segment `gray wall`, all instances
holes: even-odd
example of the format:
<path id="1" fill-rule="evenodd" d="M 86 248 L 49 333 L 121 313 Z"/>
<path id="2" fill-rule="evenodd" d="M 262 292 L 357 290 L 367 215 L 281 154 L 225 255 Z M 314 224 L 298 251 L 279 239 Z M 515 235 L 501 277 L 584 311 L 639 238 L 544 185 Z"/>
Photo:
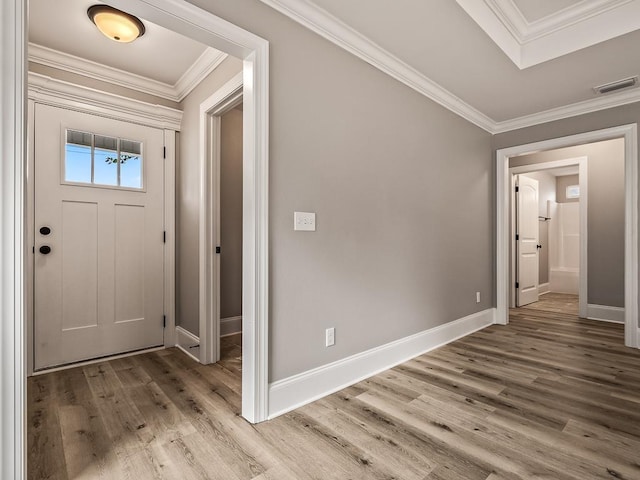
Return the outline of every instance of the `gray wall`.
<path id="1" fill-rule="evenodd" d="M 511 167 L 585 156 L 588 158 L 588 303 L 593 304 L 620 307 L 624 307 L 624 139 L 615 139 L 607 141 L 554 150 L 513 158 L 510 162 Z"/>
<path id="2" fill-rule="evenodd" d="M 539 216 L 547 217 L 547 200 L 555 201 L 556 197 L 556 177 L 544 171 L 538 172 L 527 172 L 526 176 L 537 180 L 539 188 Z M 539 244 L 543 246 L 539 251 L 539 284 L 549 283 L 549 236 L 548 221 L 539 220 Z"/>
<path id="3" fill-rule="evenodd" d="M 491 307 L 494 299 L 493 198 L 494 180 L 490 135 L 256 0 L 217 2 L 194 0 L 195 4 L 270 41 L 270 298 L 269 334 L 270 381 L 278 380 Z M 192 246 L 181 251 L 189 259 L 181 268 L 181 310 L 184 315 L 197 300 L 197 207 L 184 189 L 199 182 L 190 159 L 182 157 L 181 169 L 190 169 L 181 183 L 185 199 L 180 199 L 183 219 L 180 235 Z M 317 212 L 317 232 L 293 232 L 293 211 Z M 336 346 L 324 347 L 324 332 L 327 327 L 336 327 Z M 475 304 L 475 291 L 482 291 L 482 303 Z"/>
<path id="4" fill-rule="evenodd" d="M 221 318 L 228 318 L 242 315 L 242 187 L 243 175 L 242 166 L 242 154 L 243 114 L 241 109 L 236 108 L 221 116 L 221 140 L 220 171 L 221 175 L 220 196 L 221 249 L 220 264 L 220 312 Z"/>
<path id="5" fill-rule="evenodd" d="M 579 198 L 566 198 L 566 188 L 571 185 L 575 185 L 579 184 L 579 175 L 566 175 L 564 176 L 560 176 L 556 178 L 556 197 L 558 203 L 566 203 L 579 202 Z M 624 163 L 624 151 L 622 151 L 622 160 Z M 622 196 L 623 204 L 624 209 L 624 195 Z"/>
<path id="6" fill-rule="evenodd" d="M 183 113 L 176 178 L 176 226 L 177 230 L 176 253 L 176 309 L 177 325 L 199 336 L 199 212 L 200 190 L 199 149 L 199 112 L 200 104 L 235 75 L 242 70 L 242 61 L 230 56 L 219 66 L 181 102 Z"/>

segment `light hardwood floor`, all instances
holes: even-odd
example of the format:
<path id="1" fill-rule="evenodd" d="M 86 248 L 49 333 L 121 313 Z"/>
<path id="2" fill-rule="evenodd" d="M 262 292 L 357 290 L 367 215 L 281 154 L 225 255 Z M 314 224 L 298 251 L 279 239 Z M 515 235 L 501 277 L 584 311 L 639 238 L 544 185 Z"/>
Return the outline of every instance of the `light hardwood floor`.
<path id="1" fill-rule="evenodd" d="M 542 310 L 537 305 L 512 311 L 510 325 L 490 327 L 269 422 L 251 426 L 240 417 L 240 347 L 235 339 L 224 340 L 229 354 L 219 365 L 199 366 L 177 350 L 171 349 L 30 378 L 28 397 L 28 470 L 30 479 L 216 479 L 295 480 L 318 479 L 507 480 L 528 479 L 640 479 L 640 353 L 622 346 L 623 330 L 621 325 L 577 319 L 576 315 Z"/>

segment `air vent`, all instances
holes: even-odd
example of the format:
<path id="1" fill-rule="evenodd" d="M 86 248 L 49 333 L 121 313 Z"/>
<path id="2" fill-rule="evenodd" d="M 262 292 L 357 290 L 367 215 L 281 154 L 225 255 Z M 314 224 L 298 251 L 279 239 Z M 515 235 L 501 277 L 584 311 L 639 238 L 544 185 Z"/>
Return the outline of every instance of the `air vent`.
<path id="1" fill-rule="evenodd" d="M 598 86 L 592 88 L 596 94 L 604 94 L 631 87 L 638 85 L 638 76 L 634 76 L 605 84 Z"/>

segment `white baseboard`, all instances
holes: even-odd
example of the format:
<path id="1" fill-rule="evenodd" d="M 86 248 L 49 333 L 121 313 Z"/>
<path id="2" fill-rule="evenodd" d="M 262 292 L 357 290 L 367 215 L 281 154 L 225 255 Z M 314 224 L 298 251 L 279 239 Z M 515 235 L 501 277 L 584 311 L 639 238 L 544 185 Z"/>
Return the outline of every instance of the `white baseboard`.
<path id="1" fill-rule="evenodd" d="M 287 412 L 340 390 L 387 369 L 495 323 L 496 308 L 491 308 L 448 323 L 351 356 L 270 384 L 269 389 L 269 420 Z"/>
<path id="2" fill-rule="evenodd" d="M 220 336 L 222 337 L 235 334 L 242 332 L 242 316 L 236 316 L 225 318 L 220 320 Z"/>
<path id="3" fill-rule="evenodd" d="M 191 351 L 191 347 L 201 344 L 200 343 L 199 337 L 179 326 L 176 326 L 175 330 L 176 332 L 176 346 L 186 354 L 195 360 L 199 362 L 200 361 Z"/>
<path id="4" fill-rule="evenodd" d="M 550 293 L 550 285 L 547 281 L 547 283 L 539 284 L 538 287 L 538 293 L 539 295 L 543 295 L 547 293 Z"/>
<path id="5" fill-rule="evenodd" d="M 588 319 L 604 321 L 616 323 L 625 323 L 625 309 L 621 307 L 615 307 L 591 304 L 587 304 L 587 317 Z"/>

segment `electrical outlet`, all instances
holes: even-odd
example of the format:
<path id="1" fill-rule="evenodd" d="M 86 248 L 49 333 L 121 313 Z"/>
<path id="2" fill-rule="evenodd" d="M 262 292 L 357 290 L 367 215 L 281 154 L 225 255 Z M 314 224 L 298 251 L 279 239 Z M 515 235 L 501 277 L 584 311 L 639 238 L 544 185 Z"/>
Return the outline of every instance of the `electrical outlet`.
<path id="1" fill-rule="evenodd" d="M 481 301 L 481 299 L 480 292 L 476 292 L 476 303 L 480 303 Z"/>
<path id="2" fill-rule="evenodd" d="M 309 212 L 294 212 L 294 230 L 299 231 L 316 231 L 315 217 L 315 213 Z"/>
<path id="3" fill-rule="evenodd" d="M 335 328 L 331 327 L 331 328 L 326 329 L 325 336 L 325 345 L 326 347 L 333 346 L 335 343 Z"/>

